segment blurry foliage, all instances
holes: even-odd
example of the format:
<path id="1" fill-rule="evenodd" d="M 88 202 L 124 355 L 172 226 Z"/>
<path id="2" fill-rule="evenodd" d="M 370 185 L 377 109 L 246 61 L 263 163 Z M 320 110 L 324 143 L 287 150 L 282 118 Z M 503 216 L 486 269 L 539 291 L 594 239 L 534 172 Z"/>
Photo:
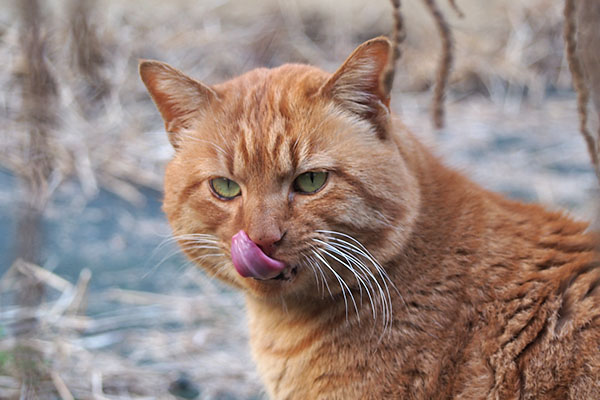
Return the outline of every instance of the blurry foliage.
<path id="1" fill-rule="evenodd" d="M 247 350 L 247 335 L 241 298 L 230 294 L 224 295 L 221 288 L 194 269 L 182 272 L 182 281 L 198 285 L 191 294 L 172 284 L 173 293 L 165 294 L 113 289 L 94 294 L 88 291 L 89 271 L 83 270 L 77 283 L 71 283 L 52 272 L 31 264 L 17 263 L 19 269 L 28 271 L 45 287 L 46 297 L 36 310 L 3 303 L 0 309 L 0 322 L 14 333 L 23 314 L 35 316 L 40 324 L 34 335 L 17 339 L 9 335 L 0 339 L 0 399 L 12 399 L 24 395 L 26 399 L 82 398 L 111 399 L 149 398 L 174 399 L 169 392 L 192 397 L 196 393 L 201 393 L 203 398 L 259 399 L 262 389 Z M 104 311 L 91 316 L 83 313 L 89 296 L 91 302 L 103 304 Z M 15 291 L 14 273 L 0 280 L 0 290 Z"/>
<path id="2" fill-rule="evenodd" d="M 14 362 L 13 350 L 2 350 L 4 351 L 0 351 L 0 373 L 5 374 L 9 373 L 7 372 L 15 369 L 12 365 Z"/>
<path id="3" fill-rule="evenodd" d="M 56 122 L 47 126 L 46 142 L 52 158 L 51 173 L 46 179 L 49 192 L 66 179 L 77 177 L 84 196 L 92 196 L 102 186 L 135 203 L 144 202 L 135 185 L 161 188 L 162 165 L 172 154 L 162 132 L 161 122 L 138 78 L 136 65 L 139 58 L 153 58 L 166 61 L 209 84 L 216 83 L 256 67 L 279 65 L 286 62 L 312 63 L 332 72 L 358 43 L 374 36 L 391 33 L 391 10 L 387 1 L 367 2 L 357 0 L 325 2 L 316 1 L 264 0 L 249 3 L 219 0 L 161 2 L 157 0 L 124 2 L 113 0 L 55 1 L 41 3 L 44 22 L 39 35 L 44 38 L 44 59 L 56 94 L 44 105 Z M 562 53 L 560 4 L 550 0 L 531 0 L 522 2 L 462 0 L 459 5 L 464 14 L 462 19 L 446 1 L 439 3 L 454 32 L 456 55 L 450 86 L 455 93 L 482 92 L 499 100 L 508 94 L 531 95 L 538 101 L 547 88 L 567 88 L 569 84 Z M 0 77 L 4 90 L 1 100 L 0 121 L 6 127 L 0 154 L 0 165 L 16 173 L 28 167 L 27 151 L 31 144 L 27 126 L 29 118 L 21 118 L 23 88 L 18 83 L 27 74 L 26 61 L 20 49 L 19 26 L 11 15 L 15 10 L 6 9 L 4 33 L 0 37 L 0 56 L 7 61 Z M 402 3 L 408 33 L 396 83 L 396 90 L 424 90 L 430 87 L 435 76 L 439 38 L 427 10 L 420 1 Z"/>

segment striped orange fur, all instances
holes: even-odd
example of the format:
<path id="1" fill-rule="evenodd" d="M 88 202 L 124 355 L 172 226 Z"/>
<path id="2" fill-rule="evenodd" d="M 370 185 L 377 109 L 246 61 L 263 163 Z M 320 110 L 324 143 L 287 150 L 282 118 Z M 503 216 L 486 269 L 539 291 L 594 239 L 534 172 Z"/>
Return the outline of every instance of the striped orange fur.
<path id="1" fill-rule="evenodd" d="M 147 60 L 140 64 L 141 76 L 163 117 L 176 153 L 166 170 L 164 210 L 183 251 L 209 274 L 244 291 L 246 297 L 253 354 L 270 397 L 274 399 L 583 399 L 600 398 L 600 262 L 597 234 L 588 231 L 588 225 L 535 205 L 518 203 L 487 191 L 441 163 L 389 111 L 389 94 L 381 85 L 390 53 L 390 42 L 379 37 L 360 46 L 333 75 L 307 65 L 286 65 L 273 69 L 256 69 L 223 84 L 207 86 L 162 63 Z M 255 280 L 237 274 L 229 257 L 232 236 L 243 229 L 255 243 L 270 243 L 269 255 L 293 268 L 293 274 L 282 279 Z M 329 177 L 321 190 L 311 194 L 295 191 L 294 179 L 306 171 L 326 171 Z M 242 194 L 228 201 L 211 193 L 210 179 L 223 177 L 239 183 Z"/>

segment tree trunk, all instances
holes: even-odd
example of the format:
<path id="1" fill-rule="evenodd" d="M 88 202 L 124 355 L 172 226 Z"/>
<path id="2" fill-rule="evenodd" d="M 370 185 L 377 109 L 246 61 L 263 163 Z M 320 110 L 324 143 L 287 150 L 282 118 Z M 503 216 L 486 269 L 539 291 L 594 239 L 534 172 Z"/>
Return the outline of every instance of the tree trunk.
<path id="1" fill-rule="evenodd" d="M 577 6 L 576 22 L 577 26 L 578 55 L 581 60 L 585 81 L 589 90 L 593 108 L 600 120 L 600 2 L 597 0 L 581 0 Z M 593 131 L 598 132 L 598 138 L 600 139 L 598 119 L 593 120 L 595 126 L 592 126 Z"/>
<path id="2" fill-rule="evenodd" d="M 19 0 L 18 5 L 21 21 L 20 34 L 24 65 L 22 80 L 22 102 L 21 119 L 25 128 L 23 133 L 27 138 L 24 142 L 22 166 L 17 172 L 19 182 L 21 198 L 17 219 L 17 224 L 15 257 L 31 263 L 40 264 L 43 214 L 49 195 L 48 182 L 53 171 L 53 158 L 49 132 L 55 120 L 54 106 L 56 99 L 56 84 L 46 64 L 45 42 L 42 33 L 42 14 L 37 0 Z M 22 395 L 26 398 L 38 398 L 41 382 L 46 373 L 42 355 L 28 345 L 28 338 L 35 334 L 38 322 L 28 311 L 37 307 L 42 301 L 44 294 L 44 287 L 35 277 L 21 272 L 18 276 L 18 287 L 15 300 L 24 312 L 17 329 L 18 341 L 14 351 L 16 363 L 22 386 Z"/>
<path id="3" fill-rule="evenodd" d="M 576 15 L 577 37 L 577 55 L 581 62 L 583 73 L 584 82 L 589 92 L 591 104 L 588 110 L 592 109 L 595 114 L 595 118 L 589 118 L 589 129 L 591 133 L 596 139 L 596 147 L 595 151 L 600 159 L 600 1 L 596 0 L 581 0 L 576 3 L 577 7 Z M 595 229 L 600 230 L 600 189 L 595 192 L 597 206 L 596 211 Z M 600 182 L 600 172 L 597 172 Z"/>

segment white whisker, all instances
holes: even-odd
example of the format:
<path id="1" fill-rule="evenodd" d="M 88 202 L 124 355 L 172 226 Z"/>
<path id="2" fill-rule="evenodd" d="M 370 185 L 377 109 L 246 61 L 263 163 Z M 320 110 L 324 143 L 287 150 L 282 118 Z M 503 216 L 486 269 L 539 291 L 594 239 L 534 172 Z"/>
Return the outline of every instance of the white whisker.
<path id="1" fill-rule="evenodd" d="M 322 286 L 320 280 L 319 281 L 319 276 L 314 265 L 311 264 L 308 259 L 308 256 L 304 255 L 304 257 L 300 264 L 303 266 L 312 270 L 314 278 L 315 278 L 315 282 L 317 286 L 321 291 L 321 295 L 324 296 L 324 286 Z"/>
<path id="2" fill-rule="evenodd" d="M 146 272 L 142 278 L 145 278 L 171 258 L 182 253 L 182 251 L 209 250 L 223 250 L 219 245 L 220 241 L 214 235 L 197 233 L 191 233 L 193 234 L 172 235 L 169 237 L 164 239 L 153 251 L 150 256 L 150 260 L 154 257 L 166 246 L 170 246 L 174 243 L 178 242 L 178 246 L 170 249 L 162 258 L 162 259 Z M 193 259 L 189 260 L 181 266 L 184 267 L 194 263 L 199 260 Z"/>
<path id="3" fill-rule="evenodd" d="M 377 287 L 382 300 L 381 305 L 382 309 L 382 313 L 384 321 L 386 321 L 390 318 L 391 310 L 391 300 L 389 296 L 389 290 L 384 290 L 370 268 L 369 268 L 360 260 L 351 254 L 342 251 L 342 249 L 348 249 L 347 247 L 335 242 L 333 242 L 323 244 L 329 247 L 335 248 L 342 254 L 346 257 L 348 261 L 353 263 L 360 269 L 370 277 Z M 369 279 L 369 283 L 372 289 L 374 289 L 371 282 Z M 375 312 L 376 308 L 375 308 L 373 303 L 371 303 L 373 307 Z M 385 286 L 385 281 L 382 279 Z"/>
<path id="4" fill-rule="evenodd" d="M 333 295 L 330 288 L 327 280 L 319 262 L 319 261 L 315 259 L 311 256 L 309 256 L 309 261 L 310 259 L 311 264 L 315 266 L 320 274 L 322 278 L 322 280 L 331 298 L 333 299 Z"/>
<path id="5" fill-rule="evenodd" d="M 387 274 L 385 270 L 379 263 L 361 243 L 353 237 L 346 234 L 340 232 L 321 230 L 319 233 L 334 235 L 339 235 L 349 239 L 354 243 L 350 243 L 341 239 L 334 237 L 330 237 L 330 239 L 344 244 L 348 245 L 350 250 L 354 251 L 369 260 L 377 269 L 379 274 L 387 280 L 399 294 L 394 284 L 391 280 Z"/>
<path id="6" fill-rule="evenodd" d="M 376 317 L 376 309 L 375 309 L 372 296 L 364 276 L 360 275 L 352 266 L 345 254 L 344 254 L 338 250 L 324 242 L 318 240 L 314 240 L 326 246 L 330 251 L 323 249 L 322 250 L 325 254 L 332 258 L 342 265 L 346 267 L 355 277 L 358 283 L 360 293 L 361 297 L 361 304 L 362 302 L 362 286 L 364 286 L 370 301 L 372 311 L 374 320 Z M 336 253 L 341 256 L 345 258 L 347 262 L 345 262 L 332 253 Z"/>
<path id="7" fill-rule="evenodd" d="M 336 259 L 337 262 L 349 269 L 354 273 L 360 270 L 359 275 L 367 281 L 371 290 L 373 295 L 377 292 L 378 296 L 370 297 L 371 303 L 373 310 L 373 318 L 376 318 L 375 307 L 375 299 L 379 297 L 384 326 L 382 337 L 391 327 L 393 320 L 392 303 L 390 287 L 397 293 L 406 306 L 403 298 L 384 268 L 381 265 L 360 242 L 351 236 L 341 232 L 326 230 L 318 230 L 317 232 L 323 234 L 326 240 L 316 240 L 319 244 L 327 250 L 336 254 L 344 260 Z M 357 279 L 357 282 L 360 288 L 361 282 Z M 363 281 L 363 286 L 367 287 Z"/>
<path id="8" fill-rule="evenodd" d="M 343 279 L 330 265 L 326 260 L 319 252 L 324 250 L 317 248 L 314 254 L 317 258 L 321 260 L 326 267 L 332 272 L 340 284 L 345 303 L 346 313 L 346 318 L 348 321 L 348 303 L 344 288 L 346 289 L 351 298 L 359 321 L 360 321 L 360 316 L 356 302 L 354 297 L 349 287 Z"/>

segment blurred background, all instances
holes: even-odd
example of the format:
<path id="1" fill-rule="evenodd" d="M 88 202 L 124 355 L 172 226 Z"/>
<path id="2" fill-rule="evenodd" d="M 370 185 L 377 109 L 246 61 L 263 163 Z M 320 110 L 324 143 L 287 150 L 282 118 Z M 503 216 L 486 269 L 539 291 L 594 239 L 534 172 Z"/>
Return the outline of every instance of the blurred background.
<path id="1" fill-rule="evenodd" d="M 387 0 L 367 1 L 268 0 L 246 1 L 208 0 L 129 0 L 0 0 L 0 273 L 0 398 L 195 399 L 260 399 L 265 397 L 249 354 L 242 296 L 209 279 L 185 261 L 169 238 L 170 231 L 160 208 L 163 170 L 172 153 L 161 119 L 136 73 L 139 58 L 163 60 L 207 84 L 219 83 L 256 67 L 274 67 L 288 62 L 311 63 L 332 73 L 361 41 L 392 32 L 391 7 Z M 578 126 L 576 103 L 562 43 L 562 3 L 551 0 L 457 0 L 461 15 L 443 0 L 438 2 L 454 33 L 455 61 L 446 98 L 446 126 L 435 130 L 430 117 L 431 93 L 441 45 L 433 20 L 421 1 L 407 0 L 402 5 L 407 31 L 392 98 L 392 108 L 444 160 L 485 186 L 517 199 L 540 202 L 580 218 L 593 219 L 598 196 L 597 185 Z"/>

